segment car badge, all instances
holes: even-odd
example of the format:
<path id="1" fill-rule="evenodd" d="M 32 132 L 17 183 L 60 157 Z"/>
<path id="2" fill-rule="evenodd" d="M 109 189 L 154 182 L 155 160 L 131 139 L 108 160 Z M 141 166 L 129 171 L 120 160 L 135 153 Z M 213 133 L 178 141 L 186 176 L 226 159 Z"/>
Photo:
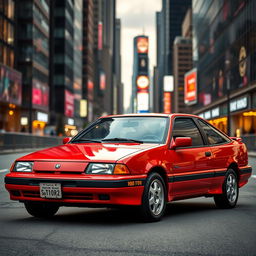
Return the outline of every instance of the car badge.
<path id="1" fill-rule="evenodd" d="M 57 169 L 58 169 L 62 166 L 60 164 L 56 164 L 55 167 Z"/>

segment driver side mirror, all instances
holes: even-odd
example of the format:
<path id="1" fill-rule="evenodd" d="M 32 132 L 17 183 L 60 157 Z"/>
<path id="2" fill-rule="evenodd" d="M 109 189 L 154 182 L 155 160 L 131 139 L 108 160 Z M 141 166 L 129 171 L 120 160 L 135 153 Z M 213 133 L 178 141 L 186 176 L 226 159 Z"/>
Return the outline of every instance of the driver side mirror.
<path id="1" fill-rule="evenodd" d="M 175 149 L 179 147 L 187 147 L 192 146 L 192 138 L 190 137 L 176 137 L 175 139 L 173 138 L 171 143 L 171 147 L 169 148 L 174 149 Z"/>
<path id="2" fill-rule="evenodd" d="M 63 142 L 62 140 L 63 144 L 66 144 L 70 142 L 71 141 L 71 137 L 67 137 L 63 138 Z"/>

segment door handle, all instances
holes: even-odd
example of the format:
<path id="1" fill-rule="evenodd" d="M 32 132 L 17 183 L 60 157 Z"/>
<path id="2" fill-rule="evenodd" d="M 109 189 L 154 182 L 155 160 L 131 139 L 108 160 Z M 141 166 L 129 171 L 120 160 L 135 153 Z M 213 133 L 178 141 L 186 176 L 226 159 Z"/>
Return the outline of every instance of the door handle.
<path id="1" fill-rule="evenodd" d="M 205 156 L 208 157 L 212 156 L 211 155 L 211 152 L 207 151 L 209 152 L 205 152 Z"/>

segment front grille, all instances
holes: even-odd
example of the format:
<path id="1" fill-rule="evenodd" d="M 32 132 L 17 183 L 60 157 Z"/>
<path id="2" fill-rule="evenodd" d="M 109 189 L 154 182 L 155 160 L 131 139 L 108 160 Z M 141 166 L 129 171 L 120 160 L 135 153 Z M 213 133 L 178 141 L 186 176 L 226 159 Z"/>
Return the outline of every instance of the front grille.
<path id="1" fill-rule="evenodd" d="M 80 200 L 93 200 L 93 194 L 89 194 L 75 193 L 65 192 L 67 193 L 63 193 L 63 199 L 72 199 L 77 200 L 75 199 Z"/>
<path id="2" fill-rule="evenodd" d="M 34 171 L 35 173 L 42 174 L 61 174 L 76 175 L 80 175 L 84 173 L 85 172 L 80 172 L 64 171 Z"/>
<path id="3" fill-rule="evenodd" d="M 34 197 L 32 198 L 40 197 L 40 192 L 38 191 L 22 191 L 23 196 L 26 197 Z"/>

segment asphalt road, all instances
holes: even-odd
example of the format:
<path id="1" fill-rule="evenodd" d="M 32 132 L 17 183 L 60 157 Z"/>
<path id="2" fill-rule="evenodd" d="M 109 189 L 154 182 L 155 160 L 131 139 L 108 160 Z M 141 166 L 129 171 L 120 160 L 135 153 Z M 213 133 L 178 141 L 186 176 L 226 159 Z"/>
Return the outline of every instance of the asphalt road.
<path id="1" fill-rule="evenodd" d="M 10 155 L 0 155 L 0 255 L 4 256 L 13 255 L 24 255 L 29 256 L 35 255 L 46 256 L 69 255 L 75 256 L 83 255 L 158 255 L 256 255 L 256 176 L 250 179 L 249 183 L 240 190 L 238 205 L 235 209 L 227 210 L 216 209 L 212 198 L 200 198 L 175 202 L 168 205 L 166 214 L 162 221 L 157 223 L 140 223 L 134 214 L 128 211 L 105 209 L 71 208 L 61 208 L 56 216 L 50 220 L 42 220 L 31 217 L 27 213 L 21 203 L 10 201 L 7 193 L 4 188 L 4 169 L 8 168 L 13 160 L 22 154 L 14 154 Z M 249 158 L 250 163 L 253 167 L 254 175 L 256 174 L 256 158 Z"/>

